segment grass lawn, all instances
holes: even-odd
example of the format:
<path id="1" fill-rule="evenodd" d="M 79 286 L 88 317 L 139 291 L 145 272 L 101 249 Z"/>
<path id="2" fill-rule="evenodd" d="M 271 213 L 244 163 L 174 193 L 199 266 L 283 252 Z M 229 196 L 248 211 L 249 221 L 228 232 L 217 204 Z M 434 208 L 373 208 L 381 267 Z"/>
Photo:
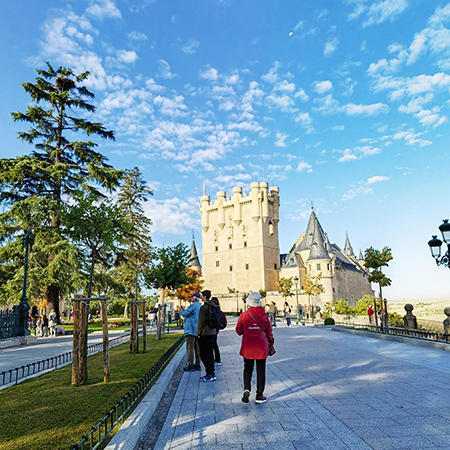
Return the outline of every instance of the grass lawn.
<path id="1" fill-rule="evenodd" d="M 117 403 L 182 335 L 182 333 L 167 334 L 165 339 L 158 341 L 151 334 L 147 340 L 147 354 L 129 354 L 129 342 L 110 349 L 111 382 L 107 384 L 103 383 L 102 366 L 103 353 L 90 356 L 88 360 L 89 383 L 85 386 L 71 387 L 71 365 L 34 379 L 28 380 L 16 386 L 0 391 L 0 449 L 7 450 L 63 449 L 68 450 L 75 444 Z M 141 341 L 138 348 L 142 349 Z"/>

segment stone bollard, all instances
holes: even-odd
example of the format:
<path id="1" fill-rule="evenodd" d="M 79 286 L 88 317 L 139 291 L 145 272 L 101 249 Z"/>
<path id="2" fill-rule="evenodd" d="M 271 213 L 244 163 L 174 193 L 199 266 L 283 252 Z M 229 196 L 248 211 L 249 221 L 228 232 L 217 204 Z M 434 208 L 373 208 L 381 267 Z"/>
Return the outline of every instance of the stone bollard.
<path id="1" fill-rule="evenodd" d="M 447 318 L 443 321 L 444 329 L 444 334 L 448 335 L 449 334 L 450 320 L 450 306 L 448 306 L 444 308 L 444 313 L 446 314 Z"/>
<path id="2" fill-rule="evenodd" d="M 406 311 L 406 314 L 407 315 L 403 316 L 404 328 L 408 330 L 414 329 L 418 329 L 417 320 L 416 316 L 412 314 L 414 307 L 412 304 L 407 304 L 403 307 Z"/>

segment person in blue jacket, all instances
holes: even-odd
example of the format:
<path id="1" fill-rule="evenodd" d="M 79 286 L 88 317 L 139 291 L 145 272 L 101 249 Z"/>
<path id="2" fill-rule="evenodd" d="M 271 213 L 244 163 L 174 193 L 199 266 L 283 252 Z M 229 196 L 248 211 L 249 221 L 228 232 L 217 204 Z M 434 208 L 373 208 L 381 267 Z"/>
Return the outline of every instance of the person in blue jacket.
<path id="1" fill-rule="evenodd" d="M 180 313 L 184 320 L 184 333 L 186 340 L 186 345 L 188 358 L 188 362 L 184 369 L 186 371 L 190 371 L 201 370 L 200 361 L 200 355 L 199 342 L 197 332 L 199 313 L 201 306 L 200 301 L 201 297 L 200 293 L 196 292 L 190 298 L 191 303 L 189 307 Z"/>

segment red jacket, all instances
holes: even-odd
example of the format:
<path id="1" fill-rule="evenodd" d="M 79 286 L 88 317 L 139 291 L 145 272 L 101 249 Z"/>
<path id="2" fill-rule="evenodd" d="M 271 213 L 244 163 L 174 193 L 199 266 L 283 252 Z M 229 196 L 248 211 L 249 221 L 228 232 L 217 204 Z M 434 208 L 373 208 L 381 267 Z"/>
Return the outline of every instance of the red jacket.
<path id="1" fill-rule="evenodd" d="M 236 331 L 238 335 L 243 335 L 241 347 L 240 351 L 240 355 L 247 359 L 266 359 L 268 355 L 269 349 L 267 338 L 268 338 L 272 345 L 274 341 L 271 324 L 263 307 L 252 307 L 247 311 L 242 313 L 239 317 L 236 327 Z"/>

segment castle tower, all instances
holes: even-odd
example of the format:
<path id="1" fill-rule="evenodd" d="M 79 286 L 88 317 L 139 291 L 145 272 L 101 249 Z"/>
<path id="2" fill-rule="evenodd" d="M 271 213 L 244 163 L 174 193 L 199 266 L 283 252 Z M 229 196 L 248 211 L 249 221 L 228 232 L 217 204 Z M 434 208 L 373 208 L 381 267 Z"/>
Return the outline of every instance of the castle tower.
<path id="1" fill-rule="evenodd" d="M 201 197 L 201 204 L 200 211 L 202 218 L 203 264 L 203 277 L 205 281 L 205 288 L 210 290 L 215 294 L 256 291 L 263 289 L 270 291 L 277 291 L 278 274 L 280 259 L 278 233 L 279 211 L 279 187 L 269 187 L 267 182 L 252 182 L 250 194 L 243 193 L 242 188 L 234 187 L 231 198 L 227 198 L 225 192 L 219 190 L 216 202 L 210 202 L 210 197 L 205 195 Z"/>

